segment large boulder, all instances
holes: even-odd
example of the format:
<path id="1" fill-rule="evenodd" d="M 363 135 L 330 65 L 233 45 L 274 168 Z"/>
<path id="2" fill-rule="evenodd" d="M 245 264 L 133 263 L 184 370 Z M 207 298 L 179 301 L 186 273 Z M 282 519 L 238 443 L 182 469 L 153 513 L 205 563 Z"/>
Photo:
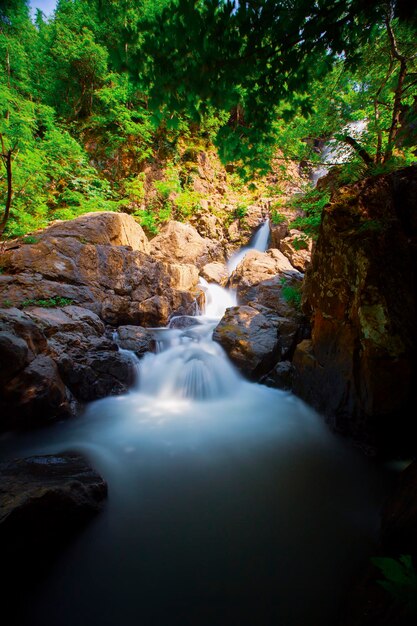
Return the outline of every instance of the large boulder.
<path id="1" fill-rule="evenodd" d="M 62 380 L 56 363 L 51 357 L 45 354 L 39 354 L 31 362 L 3 385 L 0 394 L 0 407 L 2 415 L 0 429 L 20 427 L 31 427 L 45 424 L 52 420 L 64 418 L 72 415 L 73 411 L 71 395 Z"/>
<path id="2" fill-rule="evenodd" d="M 17 307 L 28 306 L 43 300 L 58 302 L 62 299 L 94 311 L 105 321 L 111 324 L 165 325 L 172 314 L 193 313 L 198 295 L 198 271 L 192 264 L 184 264 L 177 261 L 171 263 L 154 259 L 142 250 L 150 250 L 147 242 L 140 243 L 141 230 L 137 231 L 136 245 L 132 233 L 137 222 L 131 222 L 118 214 L 108 213 L 86 214 L 78 219 L 53 225 L 40 234 L 38 243 L 21 245 L 7 250 L 1 257 L 3 272 L 0 276 L 0 301 Z M 118 245 L 122 242 L 129 241 L 130 245 Z M 132 229 L 121 228 L 129 224 Z"/>
<path id="3" fill-rule="evenodd" d="M 105 336 L 105 327 L 100 318 L 91 311 L 77 306 L 69 306 L 61 308 L 30 307 L 25 313 L 16 309 L 0 309 L 0 409 L 1 415 L 0 430 L 37 426 L 53 420 L 72 416 L 76 409 L 76 400 L 84 402 L 127 391 L 135 377 L 135 367 L 129 355 L 119 352 L 116 343 Z"/>
<path id="4" fill-rule="evenodd" d="M 83 243 L 119 246 L 129 246 L 131 249 L 147 253 L 149 252 L 149 242 L 141 226 L 135 221 L 133 217 L 125 213 L 103 212 L 95 212 L 85 214 L 71 221 L 60 221 L 53 224 L 39 234 L 41 240 L 53 237 L 73 237 L 78 239 Z"/>
<path id="5" fill-rule="evenodd" d="M 218 242 L 202 237 L 192 225 L 174 221 L 170 221 L 162 228 L 160 232 L 151 242 L 151 252 L 152 256 L 158 259 L 172 263 L 188 264 L 192 264 L 199 268 L 212 261 L 224 261 L 224 252 L 222 246 Z"/>
<path id="6" fill-rule="evenodd" d="M 0 544 L 4 550 L 9 551 L 11 556 L 16 548 L 21 552 L 27 545 L 43 550 L 52 544 L 64 542 L 92 517 L 100 511 L 107 494 L 107 484 L 80 454 L 73 453 L 37 456 L 0 463 Z"/>
<path id="7" fill-rule="evenodd" d="M 229 277 L 227 267 L 224 263 L 216 262 L 212 262 L 205 265 L 202 269 L 200 273 L 202 277 L 210 283 L 214 283 L 218 284 L 223 287 L 226 286 Z"/>
<path id="8" fill-rule="evenodd" d="M 76 306 L 68 306 L 61 309 L 45 309 L 38 307 L 28 310 L 27 314 L 47 336 L 49 353 L 56 363 L 62 380 L 77 400 L 90 401 L 110 395 L 116 395 L 127 391 L 134 379 L 134 367 L 132 361 L 125 354 L 118 352 L 116 344 L 104 336 L 105 326 L 98 316 L 89 310 Z"/>
<path id="9" fill-rule="evenodd" d="M 403 451 L 415 453 L 417 448 L 417 396 L 415 392 L 417 382 L 417 165 L 390 174 L 374 177 L 340 190 L 323 212 L 322 224 L 311 265 L 307 272 L 304 287 L 304 309 L 312 320 L 312 338 L 309 344 L 303 343 L 296 354 L 295 391 L 328 417 L 335 428 L 385 452 Z"/>
<path id="10" fill-rule="evenodd" d="M 278 276 L 283 281 L 301 280 L 302 276 L 300 272 L 295 269 L 285 255 L 277 249 L 271 249 L 264 253 L 254 250 L 249 250 L 244 258 L 231 275 L 229 282 L 229 287 L 236 289 L 239 302 L 247 301 L 246 296 L 250 289 Z"/>
<path id="11" fill-rule="evenodd" d="M 278 332 L 278 317 L 271 311 L 265 308 L 262 312 L 250 306 L 237 306 L 228 309 L 214 331 L 213 339 L 221 344 L 234 364 L 246 375 L 254 380 L 269 371 L 277 359 L 279 347 Z"/>

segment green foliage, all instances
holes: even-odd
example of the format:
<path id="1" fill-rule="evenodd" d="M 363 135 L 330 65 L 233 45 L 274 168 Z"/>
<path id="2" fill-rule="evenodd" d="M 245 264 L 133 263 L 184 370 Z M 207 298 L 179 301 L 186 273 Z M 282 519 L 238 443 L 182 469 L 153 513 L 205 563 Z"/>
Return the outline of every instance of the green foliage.
<path id="1" fill-rule="evenodd" d="M 279 212 L 276 208 L 272 208 L 271 213 L 271 222 L 276 225 L 283 223 L 285 223 L 287 220 L 286 216 L 280 213 Z"/>
<path id="2" fill-rule="evenodd" d="M 311 190 L 302 195 L 294 197 L 292 204 L 294 208 L 304 212 L 304 215 L 296 218 L 292 223 L 293 227 L 301 230 L 314 239 L 317 237 L 321 221 L 321 215 L 324 208 L 328 203 L 330 199 L 330 193 L 326 190 L 311 189 Z"/>
<path id="3" fill-rule="evenodd" d="M 362 0 L 291 0 L 287 3 L 265 0 L 242 2 L 175 0 L 59 0 L 54 17 L 45 21 L 39 12 L 33 25 L 26 0 L 4 0 L 0 9 L 0 132 L 3 152 L 13 151 L 13 195 L 6 237 L 19 236 L 46 225 L 52 219 L 69 219 L 88 211 L 129 209 L 153 231 L 172 214 L 182 220 L 196 212 L 200 200 L 190 189 L 199 151 L 214 143 L 222 160 L 235 168 L 228 179 L 235 191 L 241 191 L 241 179 L 249 181 L 254 172 L 265 173 L 278 146 L 286 159 L 302 160 L 307 167 L 321 160 L 316 140 L 342 139 L 348 123 L 367 119 L 367 127 L 359 141 L 371 160 L 366 165 L 356 150 L 341 168 L 341 182 L 409 163 L 415 158 L 417 105 L 414 100 L 417 70 L 415 53 L 416 21 L 400 21 L 401 11 L 391 24 L 400 53 L 408 65 L 403 77 L 399 57 L 393 54 L 382 3 L 367 3 Z M 158 200 L 143 211 L 149 190 L 138 173 L 154 161 L 170 163 L 163 180 L 154 182 Z M 315 209 L 306 207 L 301 223 L 306 232 L 317 232 L 320 198 Z M 8 197 L 6 171 L 0 162 L 0 201 L 4 207 Z"/>
<path id="4" fill-rule="evenodd" d="M 247 215 L 248 209 L 247 205 L 243 203 L 240 203 L 234 210 L 234 215 L 235 219 L 242 219 Z"/>
<path id="5" fill-rule="evenodd" d="M 172 194 L 176 194 L 181 192 L 181 184 L 179 178 L 178 171 L 172 167 L 168 167 L 165 172 L 164 179 L 154 182 L 154 186 L 161 198 L 161 199 L 165 201 L 169 199 Z"/>
<path id="6" fill-rule="evenodd" d="M 1 308 L 12 308 L 14 306 L 12 302 L 8 299 L 4 299 L 1 306 L 3 307 Z"/>
<path id="7" fill-rule="evenodd" d="M 301 304 L 302 298 L 301 285 L 297 284 L 293 285 L 288 284 L 287 279 L 282 278 L 280 282 L 282 286 L 281 293 L 286 302 L 298 310 L 301 310 Z"/>
<path id="8" fill-rule="evenodd" d="M 292 246 L 297 250 L 309 249 L 308 248 L 308 238 L 303 236 L 298 236 L 300 237 L 295 237 L 292 241 Z"/>
<path id="9" fill-rule="evenodd" d="M 186 218 L 192 215 L 201 208 L 201 194 L 197 192 L 191 190 L 185 189 L 176 195 L 174 202 L 175 207 L 178 218 Z"/>
<path id="10" fill-rule="evenodd" d="M 404 607 L 409 616 L 417 617 L 417 573 L 412 561 L 411 555 L 402 555 L 397 559 L 386 557 L 376 557 L 371 559 L 373 564 L 383 573 L 384 579 L 377 581 L 398 603 Z"/>
<path id="11" fill-rule="evenodd" d="M 39 242 L 39 240 L 37 237 L 33 236 L 26 236 L 22 239 L 22 243 L 25 244 L 35 244 Z"/>
<path id="12" fill-rule="evenodd" d="M 37 306 L 37 307 L 48 308 L 63 307 L 71 305 L 75 302 L 71 299 L 57 296 L 58 297 L 52 297 L 48 299 L 30 299 L 24 300 L 21 304 L 21 308 L 25 308 Z"/>

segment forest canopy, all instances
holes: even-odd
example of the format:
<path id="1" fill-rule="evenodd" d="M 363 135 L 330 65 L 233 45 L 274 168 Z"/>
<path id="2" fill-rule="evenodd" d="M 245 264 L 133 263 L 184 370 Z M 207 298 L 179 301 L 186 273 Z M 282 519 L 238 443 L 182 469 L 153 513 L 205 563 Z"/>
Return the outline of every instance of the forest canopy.
<path id="1" fill-rule="evenodd" d="M 408 2 L 367 2 L 363 0 L 253 0 L 246 2 L 209 0 L 59 0 L 53 16 L 48 19 L 39 11 L 32 17 L 26 0 L 6 0 L 0 9 L 0 131 L 1 151 L 0 194 L 2 205 L 0 232 L 11 238 L 45 225 L 50 219 L 65 219 L 89 210 L 118 209 L 144 196 L 142 170 L 152 160 L 164 161 L 168 168 L 175 161 L 179 143 L 207 142 L 215 145 L 224 164 L 233 163 L 243 178 L 266 172 L 278 147 L 285 159 L 312 164 L 320 160 L 318 145 L 333 138 L 350 147 L 351 156 L 346 176 L 354 178 L 413 162 L 417 144 L 417 15 Z M 350 133 L 355 122 L 362 122 L 360 137 Z"/>

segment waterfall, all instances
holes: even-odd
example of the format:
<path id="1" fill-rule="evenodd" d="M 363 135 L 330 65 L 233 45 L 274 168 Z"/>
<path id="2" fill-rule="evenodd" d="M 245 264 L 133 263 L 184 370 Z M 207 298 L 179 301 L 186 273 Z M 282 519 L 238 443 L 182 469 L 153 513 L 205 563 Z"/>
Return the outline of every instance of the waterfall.
<path id="1" fill-rule="evenodd" d="M 247 246 L 243 247 L 237 252 L 231 256 L 227 264 L 228 271 L 230 275 L 244 258 L 249 250 L 257 250 L 263 252 L 267 249 L 270 233 L 270 229 L 269 220 L 266 220 L 258 229 Z"/>
<path id="2" fill-rule="evenodd" d="M 204 314 L 172 318 L 170 327 L 153 329 L 158 351 L 140 359 L 126 351 L 138 367 L 138 383 L 126 394 L 89 403 L 78 418 L 25 434 L 0 439 L 0 446 L 9 458 L 73 450 L 84 453 L 109 484 L 109 499 L 105 510 L 62 554 L 48 577 L 15 608 L 20 626 L 71 625 L 78 623 L 106 626 L 149 624 L 185 624 L 227 626 L 232 623 L 259 626 L 282 624 L 289 626 L 330 626 L 337 619 L 334 599 L 342 596 L 355 564 L 369 557 L 383 496 L 364 460 L 331 435 L 317 414 L 292 394 L 246 381 L 232 365 L 220 345 L 212 341 L 213 330 L 226 309 L 236 303 L 234 293 L 200 279 L 207 298 Z M 266 222 L 256 233 L 247 249 L 266 249 L 269 226 Z"/>
<path id="3" fill-rule="evenodd" d="M 349 145 L 334 139 L 330 139 L 324 146 L 321 152 L 322 165 L 312 171 L 311 179 L 314 187 L 315 187 L 319 179 L 326 175 L 329 171 L 329 167 L 333 165 L 346 163 L 352 155 L 353 150 Z M 349 135 L 358 140 L 361 138 L 367 127 L 367 120 L 360 120 L 358 121 L 351 122 L 342 129 L 342 132 Z"/>

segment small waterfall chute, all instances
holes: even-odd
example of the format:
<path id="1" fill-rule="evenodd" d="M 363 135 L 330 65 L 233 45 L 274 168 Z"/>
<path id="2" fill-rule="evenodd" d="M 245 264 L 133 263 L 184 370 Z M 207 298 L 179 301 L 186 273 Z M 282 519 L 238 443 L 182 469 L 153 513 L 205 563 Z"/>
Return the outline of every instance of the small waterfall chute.
<path id="1" fill-rule="evenodd" d="M 249 244 L 231 256 L 227 264 L 229 275 L 234 271 L 239 264 L 245 257 L 249 250 L 257 250 L 261 252 L 265 252 L 267 248 L 270 235 L 270 229 L 269 220 L 266 220 L 258 229 L 253 236 Z"/>

